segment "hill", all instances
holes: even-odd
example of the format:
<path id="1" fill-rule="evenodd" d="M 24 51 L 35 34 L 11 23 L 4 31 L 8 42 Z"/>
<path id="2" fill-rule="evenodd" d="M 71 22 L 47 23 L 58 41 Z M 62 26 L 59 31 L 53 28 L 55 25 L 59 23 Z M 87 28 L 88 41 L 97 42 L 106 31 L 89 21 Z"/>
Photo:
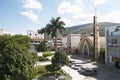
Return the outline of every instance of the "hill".
<path id="1" fill-rule="evenodd" d="M 90 23 L 86 24 L 80 25 L 69 27 L 66 28 L 65 34 L 80 34 L 89 33 L 87 34 L 93 33 L 93 23 Z M 99 25 L 100 35 L 101 36 L 105 36 L 105 27 L 113 26 L 118 25 L 120 25 L 120 23 L 104 22 L 102 22 L 97 25 Z"/>

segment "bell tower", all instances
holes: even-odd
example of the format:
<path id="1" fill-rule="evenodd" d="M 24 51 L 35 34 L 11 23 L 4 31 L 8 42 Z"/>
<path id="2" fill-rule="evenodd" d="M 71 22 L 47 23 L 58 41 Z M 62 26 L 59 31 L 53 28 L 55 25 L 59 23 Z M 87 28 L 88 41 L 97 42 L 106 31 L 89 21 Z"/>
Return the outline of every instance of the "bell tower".
<path id="1" fill-rule="evenodd" d="M 93 31 L 94 35 L 93 38 L 94 36 L 93 40 L 94 38 L 93 42 L 94 40 L 93 45 L 93 51 L 94 57 L 94 61 L 98 62 L 99 60 L 99 54 L 100 50 L 99 37 L 99 29 L 98 25 L 97 18 L 98 17 L 94 16 L 93 21 Z"/>

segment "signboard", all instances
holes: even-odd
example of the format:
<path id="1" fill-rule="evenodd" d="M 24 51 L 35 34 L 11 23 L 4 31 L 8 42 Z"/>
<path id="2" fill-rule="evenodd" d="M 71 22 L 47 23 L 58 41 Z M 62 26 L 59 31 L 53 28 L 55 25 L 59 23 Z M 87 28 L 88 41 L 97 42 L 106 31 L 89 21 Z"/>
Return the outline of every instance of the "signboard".
<path id="1" fill-rule="evenodd" d="M 119 61 L 120 63 L 120 57 L 116 56 L 113 56 L 112 59 L 112 61 Z"/>

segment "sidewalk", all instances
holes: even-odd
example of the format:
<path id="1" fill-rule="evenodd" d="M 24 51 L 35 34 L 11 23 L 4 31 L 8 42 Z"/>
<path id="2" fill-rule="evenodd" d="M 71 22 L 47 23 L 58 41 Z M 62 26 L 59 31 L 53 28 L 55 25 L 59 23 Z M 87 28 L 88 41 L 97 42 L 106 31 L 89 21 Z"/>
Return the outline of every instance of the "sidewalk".
<path id="1" fill-rule="evenodd" d="M 85 79 L 85 76 L 84 75 L 80 75 L 76 70 L 74 70 L 67 66 L 63 66 L 61 69 L 63 72 L 73 78 L 71 79 L 74 80 L 79 80 L 77 79 L 81 80 Z"/>

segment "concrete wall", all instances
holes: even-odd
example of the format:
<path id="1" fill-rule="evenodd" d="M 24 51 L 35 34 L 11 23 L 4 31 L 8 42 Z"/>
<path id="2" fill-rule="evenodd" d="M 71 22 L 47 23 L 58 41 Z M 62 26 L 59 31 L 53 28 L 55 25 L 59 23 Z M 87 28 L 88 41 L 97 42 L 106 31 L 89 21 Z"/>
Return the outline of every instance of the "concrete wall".
<path id="1" fill-rule="evenodd" d="M 115 62 L 111 59 L 114 57 L 116 57 L 120 58 L 120 31 L 116 32 L 115 31 L 115 30 L 117 26 L 111 26 L 107 28 L 106 29 L 106 54 L 105 59 L 106 57 L 106 63 L 113 63 Z"/>

